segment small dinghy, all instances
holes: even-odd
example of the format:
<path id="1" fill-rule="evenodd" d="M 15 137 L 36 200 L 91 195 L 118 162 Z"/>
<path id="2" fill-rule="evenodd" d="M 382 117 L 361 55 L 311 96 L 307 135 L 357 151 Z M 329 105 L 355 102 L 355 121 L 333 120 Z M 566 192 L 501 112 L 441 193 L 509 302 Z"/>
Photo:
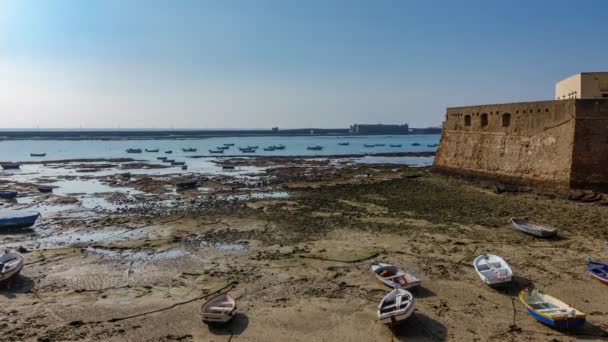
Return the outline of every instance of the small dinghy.
<path id="1" fill-rule="evenodd" d="M 545 294 L 539 289 L 535 289 L 531 291 L 526 289 L 521 291 L 519 296 L 520 300 L 526 307 L 529 314 L 536 319 L 541 322 L 552 327 L 565 328 L 582 325 L 584 324 L 586 318 L 586 314 L 551 296 Z"/>
<path id="2" fill-rule="evenodd" d="M 166 157 L 157 157 L 157 160 L 165 160 L 168 158 Z"/>
<path id="3" fill-rule="evenodd" d="M 45 157 L 46 155 L 46 153 L 30 153 L 30 156 L 33 157 Z"/>
<path id="4" fill-rule="evenodd" d="M 7 228 L 11 229 L 18 228 L 26 228 L 34 225 L 36 221 L 40 215 L 38 212 L 17 210 L 0 209 L 0 228 Z"/>
<path id="5" fill-rule="evenodd" d="M 219 154 L 224 153 L 224 150 L 222 149 L 218 149 L 220 150 L 209 150 L 209 153 L 215 154 Z"/>
<path id="6" fill-rule="evenodd" d="M 197 150 L 197 148 L 182 148 L 182 151 L 185 152 L 196 152 Z"/>
<path id="7" fill-rule="evenodd" d="M 475 269 L 484 283 L 491 286 L 496 286 L 511 282 L 513 273 L 509 265 L 501 257 L 490 254 L 485 254 L 477 257 L 473 263 Z"/>
<path id="8" fill-rule="evenodd" d="M 165 154 L 171 154 L 174 152 L 171 150 L 167 150 L 169 151 L 165 151 Z"/>
<path id="9" fill-rule="evenodd" d="M 20 272 L 23 267 L 24 263 L 24 259 L 22 255 L 14 251 L 10 251 L 6 251 L 0 255 L 0 282 L 4 282 L 9 280 L 19 275 Z"/>
<path id="10" fill-rule="evenodd" d="M 407 289 L 412 288 L 417 286 L 421 284 L 421 279 L 411 272 L 404 270 L 392 265 L 378 262 L 374 261 L 370 268 L 371 272 L 376 276 L 376 278 L 385 284 L 390 287 Z"/>
<path id="11" fill-rule="evenodd" d="M 349 146 L 350 144 L 350 142 L 341 142 L 337 144 L 340 146 Z"/>
<path id="12" fill-rule="evenodd" d="M 403 147 L 402 146 L 402 144 L 391 144 L 390 147 L 395 148 Z"/>
<path id="13" fill-rule="evenodd" d="M 230 322 L 233 318 L 236 312 L 236 302 L 234 298 L 227 294 L 222 294 L 212 298 L 202 305 L 201 311 L 202 315 L 203 322 L 207 324 L 219 323 L 222 324 Z"/>
<path id="14" fill-rule="evenodd" d="M 384 297 L 378 306 L 377 312 L 379 322 L 386 324 L 396 324 L 405 320 L 411 316 L 415 309 L 415 300 L 412 294 L 408 291 L 402 289 L 396 288 Z"/>
<path id="15" fill-rule="evenodd" d="M 185 165 L 185 162 L 181 161 L 182 162 L 175 161 L 170 163 L 172 164 L 170 165 L 175 166 L 180 166 Z"/>
<path id="16" fill-rule="evenodd" d="M 605 284 L 608 284 L 608 264 L 605 264 L 588 260 L 587 263 L 587 269 L 588 271 L 591 275 L 593 277 L 599 281 Z"/>
<path id="17" fill-rule="evenodd" d="M 158 153 L 159 151 L 159 149 L 145 149 L 146 152 L 151 153 Z"/>
<path id="18" fill-rule="evenodd" d="M 0 190 L 0 198 L 5 199 L 13 199 L 17 197 L 18 193 L 19 192 L 14 191 L 2 190 Z"/>
<path id="19" fill-rule="evenodd" d="M 130 148 L 126 150 L 126 152 L 131 154 L 142 153 L 142 149 L 138 148 Z"/>
<path id="20" fill-rule="evenodd" d="M 553 228 L 549 227 L 542 226 L 534 224 L 522 219 L 512 218 L 511 221 L 512 225 L 519 230 L 529 234 L 541 237 L 552 237 L 557 235 L 557 230 Z"/>
<path id="21" fill-rule="evenodd" d="M 0 163 L 0 166 L 4 169 L 19 169 L 21 165 L 20 163 Z"/>

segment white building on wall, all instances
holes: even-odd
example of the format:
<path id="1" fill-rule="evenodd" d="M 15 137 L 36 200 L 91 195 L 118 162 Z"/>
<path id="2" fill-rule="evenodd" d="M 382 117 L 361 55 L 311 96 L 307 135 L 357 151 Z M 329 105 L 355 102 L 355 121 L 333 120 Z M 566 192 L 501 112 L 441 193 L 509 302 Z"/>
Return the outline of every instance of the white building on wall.
<path id="1" fill-rule="evenodd" d="M 558 100 L 569 99 L 608 99 L 608 72 L 589 72 L 576 74 L 560 81 L 556 85 L 556 94 L 555 98 Z"/>

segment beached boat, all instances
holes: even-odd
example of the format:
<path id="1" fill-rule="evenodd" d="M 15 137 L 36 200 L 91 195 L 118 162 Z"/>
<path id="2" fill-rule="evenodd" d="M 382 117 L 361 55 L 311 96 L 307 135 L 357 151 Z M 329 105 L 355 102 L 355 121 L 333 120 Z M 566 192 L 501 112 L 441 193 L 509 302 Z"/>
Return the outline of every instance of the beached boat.
<path id="1" fill-rule="evenodd" d="M 440 145 L 436 144 L 427 144 L 427 147 L 437 147 Z"/>
<path id="2" fill-rule="evenodd" d="M 191 180 L 178 182 L 176 183 L 176 187 L 184 189 L 191 188 L 196 188 L 198 184 L 198 182 L 195 178 Z"/>
<path id="3" fill-rule="evenodd" d="M 19 192 L 14 191 L 4 190 L 0 190 L 0 198 L 5 199 L 13 199 L 17 197 L 18 193 Z"/>
<path id="4" fill-rule="evenodd" d="M 53 191 L 53 187 L 49 186 L 41 185 L 37 187 L 38 191 L 42 193 L 52 193 Z"/>
<path id="5" fill-rule="evenodd" d="M 40 215 L 38 212 L 30 211 L 16 210 L 0 209 L 0 228 L 25 228 L 30 227 L 35 224 L 36 221 Z"/>
<path id="6" fill-rule="evenodd" d="M 46 155 L 46 153 L 30 153 L 30 156 L 33 157 L 45 157 Z"/>
<path id="7" fill-rule="evenodd" d="M 422 144 L 418 143 L 412 143 L 411 146 L 419 146 Z"/>
<path id="8" fill-rule="evenodd" d="M 151 153 L 158 153 L 159 151 L 159 149 L 145 149 L 146 152 Z"/>
<path id="9" fill-rule="evenodd" d="M 348 146 L 351 144 L 348 142 L 341 142 L 337 144 L 340 146 Z"/>
<path id="10" fill-rule="evenodd" d="M 228 294 L 222 294 L 212 298 L 203 304 L 201 308 L 202 319 L 204 323 L 209 324 L 217 323 L 221 324 L 230 322 L 236 314 L 236 309 L 237 307 L 235 299 Z"/>
<path id="11" fill-rule="evenodd" d="M 320 151 L 324 148 L 321 146 L 316 145 L 318 146 L 311 146 L 307 147 L 307 150 L 318 151 Z"/>
<path id="12" fill-rule="evenodd" d="M 224 150 L 209 150 L 209 153 L 216 154 L 223 154 L 224 152 Z"/>
<path id="13" fill-rule="evenodd" d="M 390 287 L 408 289 L 420 285 L 421 279 L 413 273 L 399 268 L 393 265 L 373 261 L 370 267 L 370 270 L 376 277 L 380 281 Z"/>
<path id="14" fill-rule="evenodd" d="M 512 225 L 517 229 L 526 233 L 541 237 L 552 237 L 557 235 L 557 229 L 549 227 L 539 225 L 531 223 L 526 220 L 513 218 L 511 220 Z"/>
<path id="15" fill-rule="evenodd" d="M 19 169 L 21 165 L 20 163 L 0 163 L 0 166 L 4 169 Z"/>
<path id="16" fill-rule="evenodd" d="M 530 291 L 527 288 L 519 293 L 520 300 L 526 307 L 529 314 L 537 320 L 552 327 L 566 328 L 585 324 L 586 314 L 576 309 L 556 298 L 545 294 L 539 289 L 534 289 Z"/>
<path id="17" fill-rule="evenodd" d="M 181 161 L 182 162 L 175 161 L 170 163 L 172 164 L 170 165 L 175 166 L 181 166 L 185 165 L 185 162 Z"/>
<path id="18" fill-rule="evenodd" d="M 167 154 L 171 154 L 174 152 L 172 150 L 168 150 L 163 153 Z"/>
<path id="19" fill-rule="evenodd" d="M 197 148 L 182 148 L 182 151 L 185 152 L 196 152 L 197 150 Z"/>
<path id="20" fill-rule="evenodd" d="M 397 148 L 402 147 L 402 144 L 390 144 L 389 146 L 393 148 Z"/>
<path id="21" fill-rule="evenodd" d="M 372 148 L 377 146 L 374 144 L 364 144 L 363 146 L 367 148 Z"/>
<path id="22" fill-rule="evenodd" d="M 24 265 L 24 257 L 19 253 L 15 251 L 5 251 L 0 256 L 0 282 L 5 282 L 10 280 L 18 276 Z"/>
<path id="23" fill-rule="evenodd" d="M 608 264 L 601 263 L 588 260 L 586 265 L 588 271 L 591 275 L 593 277 L 599 281 L 605 284 L 608 284 Z"/>
<path id="24" fill-rule="evenodd" d="M 381 323 L 388 324 L 396 324 L 405 320 L 411 316 L 415 310 L 415 300 L 412 294 L 408 291 L 398 288 L 396 288 L 386 295 L 379 304 L 377 311 L 378 319 Z"/>
<path id="25" fill-rule="evenodd" d="M 137 153 L 142 153 L 142 149 L 136 148 L 138 149 L 132 148 L 130 148 L 125 151 L 128 153 L 134 154 Z"/>
<path id="26" fill-rule="evenodd" d="M 501 257 L 490 254 L 483 254 L 474 259 L 473 266 L 483 282 L 491 286 L 499 286 L 511 282 L 513 273 L 509 265 Z"/>
<path id="27" fill-rule="evenodd" d="M 165 160 L 168 158 L 166 157 L 157 157 L 157 160 Z"/>

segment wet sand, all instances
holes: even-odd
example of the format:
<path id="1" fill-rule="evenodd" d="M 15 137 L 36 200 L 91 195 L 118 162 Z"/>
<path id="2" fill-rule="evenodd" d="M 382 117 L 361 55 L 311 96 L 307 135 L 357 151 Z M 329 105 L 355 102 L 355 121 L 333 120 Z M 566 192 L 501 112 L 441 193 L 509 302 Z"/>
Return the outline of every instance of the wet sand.
<path id="1" fill-rule="evenodd" d="M 606 340 L 608 336 L 608 288 L 585 273 L 586 259 L 608 260 L 603 244 L 608 237 L 608 206 L 528 193 L 504 192 L 429 173 L 428 169 L 386 164 L 367 165 L 301 158 L 280 160 L 240 158 L 221 162 L 261 168 L 251 173 L 197 175 L 201 188 L 177 193 L 172 184 L 190 176 L 179 173 L 156 175 L 82 175 L 108 187 L 136 189 L 136 193 L 98 193 L 104 204 L 85 211 L 75 210 L 84 200 L 76 194 L 37 195 L 27 182 L 18 185 L 32 198 L 25 203 L 2 203 L 6 208 L 51 202 L 54 209 L 45 214 L 33 230 L 2 233 L 0 245 L 27 248 L 26 265 L 18 279 L 0 293 L 0 340 L 64 341 L 69 340 L 160 341 L 530 341 Z M 373 259 L 404 266 L 423 278 L 422 286 L 413 291 L 417 308 L 413 317 L 394 330 L 376 322 L 376 305 L 389 290 L 367 271 Z M 563 331 L 547 328 L 528 315 L 516 296 L 521 288 L 536 286 L 589 314 L 584 327 Z M 511 287 L 497 291 L 483 284 L 472 267 L 474 257 L 485 252 L 503 256 L 517 276 Z M 222 328 L 203 325 L 199 310 L 206 297 L 225 290 L 238 299 L 238 314 L 231 324 Z M 559 238 L 545 240 L 519 233 L 506 222 L 514 215 L 559 228 Z"/>

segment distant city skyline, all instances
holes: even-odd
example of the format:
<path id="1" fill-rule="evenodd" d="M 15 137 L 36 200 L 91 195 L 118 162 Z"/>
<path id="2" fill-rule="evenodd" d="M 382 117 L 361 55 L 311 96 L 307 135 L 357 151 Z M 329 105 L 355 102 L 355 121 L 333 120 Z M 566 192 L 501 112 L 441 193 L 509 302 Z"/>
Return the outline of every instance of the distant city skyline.
<path id="1" fill-rule="evenodd" d="M 252 129 L 257 128 L 340 128 L 355 124 L 408 124 L 413 127 L 440 126 L 447 107 L 553 99 L 555 82 L 581 71 L 607 71 L 608 49 L 602 42 L 607 38 L 604 17 L 608 3 L 597 0 L 584 1 L 577 6 L 567 1 L 515 1 L 496 3 L 481 1 L 440 2 L 336 0 L 285 1 L 275 0 L 242 1 L 94 0 L 89 1 L 67 0 L 43 1 L 29 0 L 1 0 L 0 13 L 0 128 L 88 128 Z"/>

